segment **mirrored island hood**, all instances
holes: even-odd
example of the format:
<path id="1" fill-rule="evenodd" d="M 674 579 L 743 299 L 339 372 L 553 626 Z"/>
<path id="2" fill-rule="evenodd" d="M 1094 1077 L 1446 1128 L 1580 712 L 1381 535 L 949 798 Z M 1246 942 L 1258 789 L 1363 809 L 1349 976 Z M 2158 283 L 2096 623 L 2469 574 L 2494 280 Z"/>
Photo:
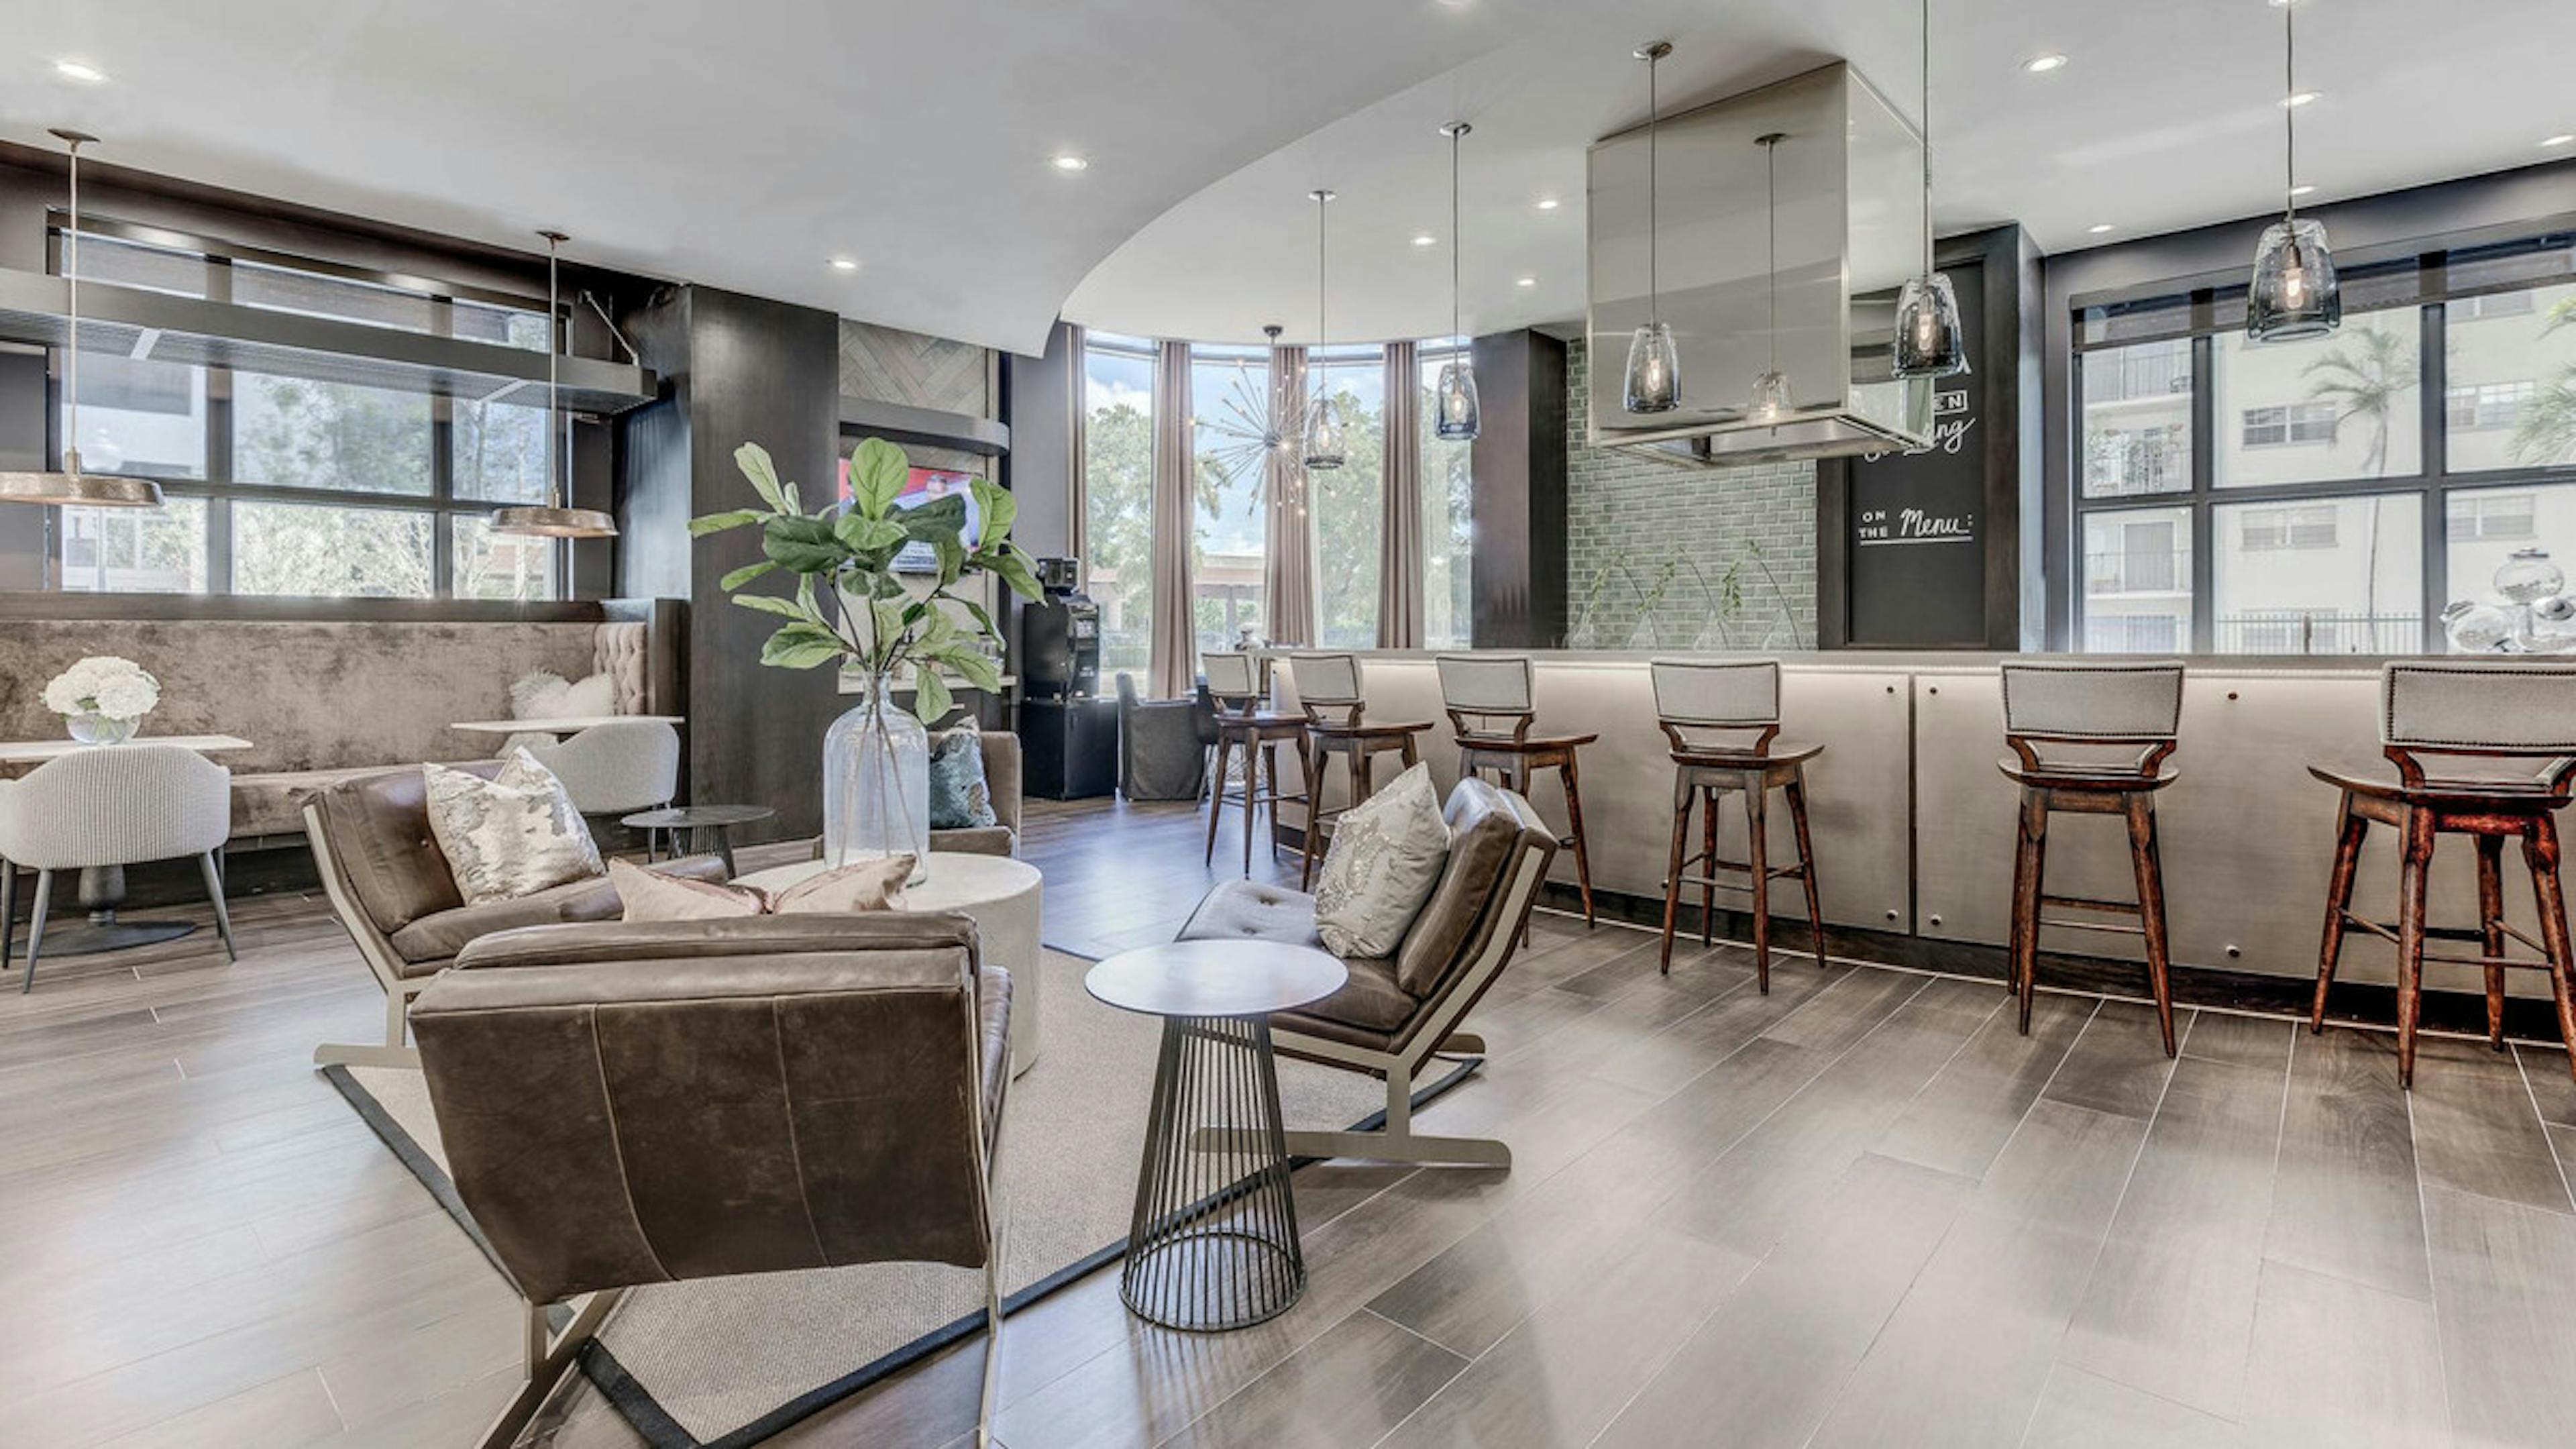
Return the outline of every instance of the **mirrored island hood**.
<path id="1" fill-rule="evenodd" d="M 1924 446 L 1930 434 L 1930 386 L 1892 376 L 1892 332 L 1898 288 L 1920 265 L 1923 232 L 1922 141 L 1917 131 L 1847 64 L 1838 63 L 1661 120 L 1655 146 L 1656 191 L 1650 206 L 1648 130 L 1643 126 L 1600 140 L 1589 151 L 1588 343 L 1591 359 L 1589 440 L 1705 465 L 1899 451 Z M 1652 318 L 1671 327 L 1679 347 L 1679 406 L 1657 413 L 1628 412 L 1622 381 L 1631 335 Z M 1755 393 L 1767 372 L 1785 380 L 1785 403 L 1765 411 Z M 1657 218 L 1656 286 L 1650 296 L 1649 215 Z"/>

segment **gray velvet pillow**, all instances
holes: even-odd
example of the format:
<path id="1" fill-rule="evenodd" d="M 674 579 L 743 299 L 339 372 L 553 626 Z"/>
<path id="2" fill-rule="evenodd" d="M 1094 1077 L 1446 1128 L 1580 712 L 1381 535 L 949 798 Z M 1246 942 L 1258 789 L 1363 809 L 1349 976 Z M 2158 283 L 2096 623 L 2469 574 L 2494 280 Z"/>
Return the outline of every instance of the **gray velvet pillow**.
<path id="1" fill-rule="evenodd" d="M 1325 948 L 1343 957 L 1383 957 L 1393 955 L 1436 887 L 1448 857 L 1449 835 L 1427 764 L 1416 764 L 1361 805 L 1338 817 L 1317 885 L 1315 921 Z"/>

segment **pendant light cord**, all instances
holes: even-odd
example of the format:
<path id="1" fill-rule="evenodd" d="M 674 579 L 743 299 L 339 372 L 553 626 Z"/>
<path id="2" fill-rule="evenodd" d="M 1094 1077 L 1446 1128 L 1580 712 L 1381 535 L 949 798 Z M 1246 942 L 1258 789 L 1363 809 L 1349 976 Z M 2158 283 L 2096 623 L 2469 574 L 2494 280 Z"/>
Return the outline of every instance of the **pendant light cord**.
<path id="1" fill-rule="evenodd" d="M 1459 292 L 1461 236 L 1460 230 L 1459 179 L 1460 170 L 1459 153 L 1460 141 L 1464 131 L 1463 123 L 1453 123 L 1450 132 L 1452 147 L 1452 342 L 1458 339 L 1460 324 Z"/>
<path id="2" fill-rule="evenodd" d="M 1648 56 L 1649 74 L 1649 232 L 1650 326 L 1659 324 L 1659 152 L 1658 148 L 1659 104 L 1657 73 L 1660 56 L 1650 52 Z"/>
<path id="3" fill-rule="evenodd" d="M 1777 373 L 1776 341 L 1777 336 L 1776 187 L 1776 147 L 1781 137 L 1773 136 L 1764 143 L 1766 155 L 1766 210 L 1767 254 L 1766 267 L 1769 319 L 1766 342 L 1768 354 L 1768 371 Z"/>
<path id="4" fill-rule="evenodd" d="M 559 289 L 559 238 L 549 235 L 549 244 L 549 498 L 551 506 L 562 507 L 563 434 L 566 424 L 560 408 L 558 362 L 563 343 Z"/>
<path id="5" fill-rule="evenodd" d="M 2296 166 L 2295 161 L 2295 118 L 2298 107 L 2291 101 L 2297 94 L 2295 79 L 2295 18 L 2296 2 L 2283 5 L 2285 33 L 2285 88 L 2283 98 L 2285 126 L 2285 220 L 2295 219 Z"/>
<path id="6" fill-rule="evenodd" d="M 69 329 L 66 348 L 67 420 L 65 451 L 72 463 L 67 472 L 78 475 L 79 371 L 79 269 L 78 264 L 80 207 L 79 200 L 80 141 L 69 141 L 69 225 L 65 235 L 65 270 L 69 300 Z"/>
<path id="7" fill-rule="evenodd" d="M 1922 142 L 1924 273 L 1927 278 L 1934 274 L 1934 239 L 1933 235 L 1929 49 L 1930 41 L 1930 0 L 1923 0 L 1921 9 L 1922 53 L 1922 89 L 1921 104 L 1923 131 Z"/>

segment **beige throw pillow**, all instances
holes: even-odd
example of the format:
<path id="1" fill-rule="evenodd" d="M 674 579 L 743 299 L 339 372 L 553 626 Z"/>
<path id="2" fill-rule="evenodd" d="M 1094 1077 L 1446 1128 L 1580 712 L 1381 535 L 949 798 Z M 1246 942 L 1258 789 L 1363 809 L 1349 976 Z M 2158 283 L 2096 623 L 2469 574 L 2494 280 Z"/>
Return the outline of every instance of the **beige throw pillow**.
<path id="1" fill-rule="evenodd" d="M 561 884 L 601 876 L 604 867 L 588 828 L 560 780 L 524 750 L 516 750 L 492 779 L 437 764 L 423 765 L 428 818 L 434 840 L 447 861 L 465 905 L 476 905 L 520 898 Z"/>
<path id="2" fill-rule="evenodd" d="M 1316 892 L 1316 926 L 1325 947 L 1343 957 L 1385 957 L 1393 954 L 1434 890 L 1446 864 L 1450 839 L 1427 764 L 1417 764 L 1336 821 Z"/>
<path id="3" fill-rule="evenodd" d="M 669 921 L 777 914 L 849 913 L 901 908 L 903 886 L 915 864 L 909 853 L 828 870 L 776 891 L 739 883 L 718 883 L 687 879 L 621 861 L 610 861 L 607 871 L 629 921 Z"/>

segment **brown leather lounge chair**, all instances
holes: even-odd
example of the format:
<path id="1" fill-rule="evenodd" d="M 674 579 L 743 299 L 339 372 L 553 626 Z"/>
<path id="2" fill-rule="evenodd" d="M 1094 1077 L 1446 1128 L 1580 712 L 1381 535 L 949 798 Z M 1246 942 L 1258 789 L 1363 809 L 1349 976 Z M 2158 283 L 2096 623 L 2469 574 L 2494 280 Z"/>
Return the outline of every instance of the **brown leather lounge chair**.
<path id="1" fill-rule="evenodd" d="M 1010 980 L 999 968 L 980 968 L 973 923 L 950 913 L 875 913 L 564 926 L 510 931 L 477 939 L 417 997 L 411 1020 L 456 1191 L 527 1303 L 527 1382 L 481 1442 L 510 1445 L 630 1285 L 898 1260 L 983 1269 L 988 1333 L 977 1443 L 988 1443 L 1000 1319 L 999 1241 L 990 1189 L 1007 1082 Z M 585 1296 L 562 1335 L 548 1336 L 545 1305 Z"/>
<path id="2" fill-rule="evenodd" d="M 430 831 L 421 768 L 410 766 L 332 783 L 307 795 L 303 808 L 307 836 L 326 895 L 361 956 L 387 993 L 385 1037 L 380 1045 L 324 1044 L 314 1052 L 315 1065 L 353 1064 L 417 1068 L 417 1053 L 406 1044 L 405 1009 L 414 996 L 472 940 L 494 932 L 545 923 L 615 921 L 622 916 L 622 903 L 605 878 L 574 882 L 510 901 L 467 906 Z M 707 854 L 658 864 L 655 869 L 712 881 L 726 878 L 721 858 Z M 498 771 L 500 761 L 457 766 L 488 777 Z"/>
<path id="3" fill-rule="evenodd" d="M 1382 1076 L 1387 1086 L 1386 1125 L 1370 1132 L 1289 1131 L 1286 1146 L 1295 1155 L 1508 1168 L 1509 1146 L 1497 1140 L 1423 1136 L 1412 1132 L 1411 1096 L 1415 1075 L 1435 1053 L 1479 1055 L 1483 1040 L 1455 1029 L 1509 961 L 1558 844 L 1553 832 L 1520 796 L 1485 781 L 1467 778 L 1453 790 L 1444 810 L 1452 841 L 1448 863 L 1429 900 L 1391 958 L 1343 958 L 1351 976 L 1344 989 L 1308 1007 L 1272 1016 L 1273 1046 L 1278 1052 Z M 1260 939 L 1320 947 L 1311 895 L 1250 881 L 1228 881 L 1208 893 L 1179 935 L 1182 940 Z"/>

